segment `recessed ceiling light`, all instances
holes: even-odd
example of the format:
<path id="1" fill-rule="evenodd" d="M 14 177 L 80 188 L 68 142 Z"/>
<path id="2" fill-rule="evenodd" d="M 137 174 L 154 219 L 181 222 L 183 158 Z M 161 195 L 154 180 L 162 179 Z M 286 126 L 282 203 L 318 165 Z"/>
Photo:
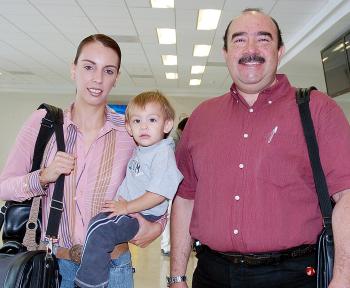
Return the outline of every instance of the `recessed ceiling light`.
<path id="1" fill-rule="evenodd" d="M 151 4 L 152 8 L 174 8 L 174 0 L 151 0 Z"/>
<path id="2" fill-rule="evenodd" d="M 159 44 L 176 44 L 176 31 L 175 29 L 165 28 L 157 28 L 157 32 L 158 36 Z"/>
<path id="3" fill-rule="evenodd" d="M 166 75 L 166 79 L 172 79 L 170 80 L 177 79 L 178 79 L 178 73 L 166 72 L 165 75 Z"/>
<path id="4" fill-rule="evenodd" d="M 205 57 L 209 55 L 211 47 L 211 45 L 195 45 L 194 47 L 193 56 L 200 57 Z"/>
<path id="5" fill-rule="evenodd" d="M 162 55 L 163 66 L 164 65 L 177 65 L 177 56 L 175 55 Z"/>
<path id="6" fill-rule="evenodd" d="M 197 65 L 195 65 L 191 67 L 191 74 L 200 74 L 204 73 L 205 67 L 206 66 Z"/>
<path id="7" fill-rule="evenodd" d="M 209 9 L 202 9 L 200 10 L 199 10 L 197 26 L 197 30 L 214 30 L 217 28 L 218 22 L 220 18 L 221 12 L 221 10 Z"/>
<path id="8" fill-rule="evenodd" d="M 201 79 L 190 79 L 190 81 L 189 85 L 192 86 L 197 86 L 201 84 Z"/>

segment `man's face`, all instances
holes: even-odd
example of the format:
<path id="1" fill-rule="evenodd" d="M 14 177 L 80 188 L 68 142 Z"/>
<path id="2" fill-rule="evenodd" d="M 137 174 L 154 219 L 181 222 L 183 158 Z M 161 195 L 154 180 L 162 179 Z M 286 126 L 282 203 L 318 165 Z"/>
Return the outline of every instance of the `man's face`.
<path id="1" fill-rule="evenodd" d="M 274 83 L 277 67 L 284 51 L 284 47 L 278 48 L 278 38 L 276 26 L 268 16 L 258 12 L 246 12 L 234 20 L 233 20 L 229 28 L 227 40 L 227 51 L 224 50 L 224 56 L 231 76 L 239 91 L 249 94 L 256 94 Z"/>

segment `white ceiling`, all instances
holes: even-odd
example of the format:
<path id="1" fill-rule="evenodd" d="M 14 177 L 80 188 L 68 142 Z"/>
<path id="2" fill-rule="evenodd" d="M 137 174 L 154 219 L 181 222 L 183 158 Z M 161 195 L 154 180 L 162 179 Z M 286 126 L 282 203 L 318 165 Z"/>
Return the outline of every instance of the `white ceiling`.
<path id="1" fill-rule="evenodd" d="M 259 7 L 275 18 L 280 24 L 287 50 L 285 57 L 281 64 L 280 71 L 289 75 L 292 83 L 298 86 L 306 86 L 314 84 L 324 91 L 324 81 L 319 51 L 350 28 L 350 0 L 249 0 L 245 1 L 225 0 L 175 0 L 175 9 L 152 9 L 149 0 L 0 0 L 0 74 L 0 92 L 8 91 L 34 93 L 74 93 L 74 86 L 70 78 L 69 70 L 77 46 L 82 39 L 91 34 L 102 33 L 113 36 L 118 40 L 122 50 L 122 73 L 118 85 L 112 92 L 112 96 L 121 99 L 148 89 L 158 89 L 171 96 L 186 96 L 205 97 L 219 95 L 227 90 L 231 83 L 222 55 L 222 37 L 229 21 L 246 7 Z M 221 9 L 222 13 L 217 30 L 211 31 L 196 31 L 198 9 Z M 177 45 L 159 45 L 155 28 L 176 28 Z M 188 86 L 191 78 L 190 70 L 192 65 L 207 65 L 204 74 L 199 76 L 203 83 L 199 86 Z M 194 44 L 212 44 L 211 52 L 208 57 L 199 58 L 192 56 Z M 178 58 L 178 66 L 162 66 L 161 54 L 176 54 Z M 164 72 L 178 72 L 179 80 L 167 80 Z"/>

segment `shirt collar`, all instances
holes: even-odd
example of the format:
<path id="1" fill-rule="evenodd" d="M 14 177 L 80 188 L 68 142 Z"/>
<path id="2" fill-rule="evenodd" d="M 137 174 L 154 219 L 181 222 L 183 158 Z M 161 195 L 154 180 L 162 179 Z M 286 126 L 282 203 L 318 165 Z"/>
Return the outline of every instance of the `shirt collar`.
<path id="1" fill-rule="evenodd" d="M 114 129 L 114 130 L 125 131 L 125 116 L 121 114 L 117 113 L 112 109 L 106 105 L 105 107 L 105 111 L 106 121 L 104 125 L 104 130 L 107 131 Z M 64 113 L 65 123 L 64 125 L 68 127 L 73 125 L 76 130 L 78 128 L 76 124 L 72 121 L 72 111 L 74 104 L 73 102 L 69 107 L 65 109 Z"/>
<path id="2" fill-rule="evenodd" d="M 266 88 L 259 93 L 257 101 L 255 103 L 261 102 L 274 101 L 281 97 L 285 96 L 286 92 L 291 86 L 287 77 L 283 74 L 276 74 L 276 81 L 273 85 Z M 233 98 L 237 101 L 242 101 L 240 102 L 246 103 L 243 97 L 240 95 L 238 91 L 235 83 L 233 83 L 230 88 L 230 92 Z"/>

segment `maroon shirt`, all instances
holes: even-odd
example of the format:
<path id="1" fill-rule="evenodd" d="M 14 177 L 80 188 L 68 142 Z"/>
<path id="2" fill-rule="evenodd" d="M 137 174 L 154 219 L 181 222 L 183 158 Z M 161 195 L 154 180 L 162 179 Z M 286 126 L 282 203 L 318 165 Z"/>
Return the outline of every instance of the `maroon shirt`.
<path id="1" fill-rule="evenodd" d="M 298 109 L 295 98 L 295 90 L 284 75 L 278 75 L 276 84 L 260 93 L 258 98 L 252 107 L 248 106 L 233 85 L 230 93 L 204 102 L 193 112 L 186 126 L 176 152 L 179 169 L 185 177 L 176 195 L 188 199 L 194 199 L 194 208 L 190 226 L 191 236 L 215 250 L 246 253 L 251 252 L 277 251 L 304 244 L 315 243 L 322 226 L 322 221 Z M 313 91 L 311 97 L 311 111 L 319 146 L 321 160 L 328 184 L 330 195 L 343 190 L 350 188 L 350 127 L 342 111 L 330 97 L 318 91 Z"/>

